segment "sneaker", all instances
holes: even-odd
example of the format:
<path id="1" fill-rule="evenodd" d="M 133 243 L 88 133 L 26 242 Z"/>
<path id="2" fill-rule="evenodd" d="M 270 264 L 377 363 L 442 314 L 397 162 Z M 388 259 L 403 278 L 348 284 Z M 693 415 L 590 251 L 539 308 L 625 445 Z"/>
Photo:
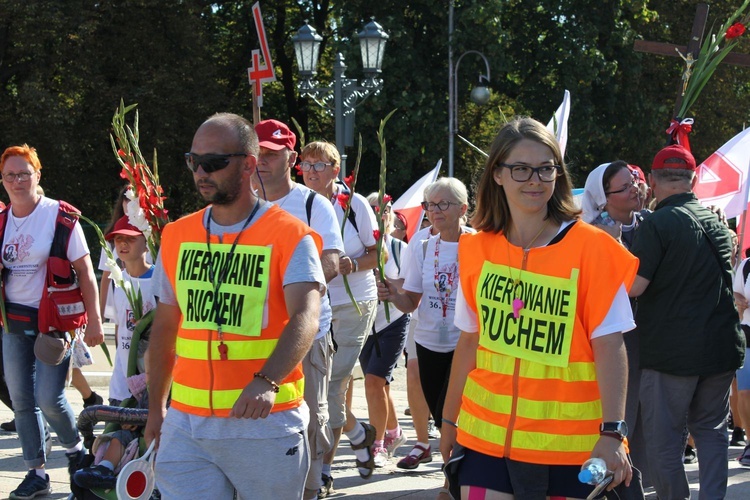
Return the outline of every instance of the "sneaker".
<path id="1" fill-rule="evenodd" d="M 411 412 L 410 407 L 406 407 L 404 411 L 404 415 L 409 416 L 411 416 Z"/>
<path id="2" fill-rule="evenodd" d="M 392 457 L 395 451 L 401 446 L 406 443 L 407 439 L 402 430 L 398 437 L 393 438 L 386 433 L 384 440 L 384 445 L 387 451 L 388 457 Z"/>
<path id="3" fill-rule="evenodd" d="M 697 462 L 697 455 L 695 450 L 691 445 L 687 445 L 684 453 L 683 462 L 685 464 L 693 464 Z"/>
<path id="4" fill-rule="evenodd" d="M 117 478 L 112 470 L 102 465 L 97 465 L 92 467 L 88 467 L 77 471 L 73 476 L 74 482 L 83 488 L 91 489 L 95 488 L 112 489 L 116 487 Z"/>
<path id="5" fill-rule="evenodd" d="M 749 443 L 746 442 L 744 429 L 735 426 L 732 432 L 732 436 L 730 442 L 730 446 L 745 446 Z"/>
<path id="6" fill-rule="evenodd" d="M 16 426 L 15 419 L 11 420 L 11 421 L 0 424 L 0 429 L 7 432 L 16 432 Z"/>
<path id="7" fill-rule="evenodd" d="M 334 481 L 331 475 L 322 474 L 321 479 L 324 485 L 318 490 L 317 497 L 319 499 L 326 498 L 334 493 L 333 485 Z"/>
<path id="8" fill-rule="evenodd" d="M 374 465 L 377 468 L 381 468 L 386 466 L 388 462 L 389 454 L 385 447 L 377 447 L 372 449 Z"/>
<path id="9" fill-rule="evenodd" d="M 35 498 L 37 496 L 51 494 L 51 490 L 49 476 L 45 474 L 45 479 L 44 479 L 37 475 L 36 471 L 32 469 L 27 474 L 18 488 L 10 493 L 9 499 L 14 500 L 26 500 Z"/>
<path id="10" fill-rule="evenodd" d="M 103 403 L 103 398 L 95 392 L 92 392 L 92 395 L 88 398 L 90 399 L 93 397 L 92 401 L 88 403 L 84 400 L 83 408 L 87 408 L 91 406 L 102 405 Z"/>
<path id="11" fill-rule="evenodd" d="M 71 478 L 78 470 L 85 457 L 86 453 L 85 447 L 80 450 L 75 452 L 69 453 L 66 452 L 65 454 L 68 460 L 68 471 Z"/>
<path id="12" fill-rule="evenodd" d="M 368 423 L 360 422 L 364 429 L 365 433 L 365 438 L 362 443 L 356 445 L 352 444 L 351 446 L 352 450 L 356 450 L 368 448 L 369 458 L 366 462 L 363 462 L 358 459 L 355 459 L 360 476 L 365 480 L 371 476 L 375 466 L 374 461 L 374 456 L 372 446 L 374 443 L 376 435 L 376 428 Z"/>
<path id="13" fill-rule="evenodd" d="M 747 445 L 744 449 L 742 454 L 741 455 L 738 459 L 739 463 L 744 466 L 750 466 L 750 445 Z"/>
<path id="14" fill-rule="evenodd" d="M 435 421 L 431 417 L 428 421 L 428 437 L 431 439 L 439 439 L 440 437 L 440 433 L 439 429 L 435 426 Z"/>
<path id="15" fill-rule="evenodd" d="M 428 463 L 432 461 L 431 450 L 431 446 L 425 448 L 417 444 L 414 447 L 412 451 L 419 450 L 420 454 L 413 454 L 411 453 L 402 459 L 397 464 L 397 468 L 412 470 L 410 469 L 415 469 L 422 463 Z"/>

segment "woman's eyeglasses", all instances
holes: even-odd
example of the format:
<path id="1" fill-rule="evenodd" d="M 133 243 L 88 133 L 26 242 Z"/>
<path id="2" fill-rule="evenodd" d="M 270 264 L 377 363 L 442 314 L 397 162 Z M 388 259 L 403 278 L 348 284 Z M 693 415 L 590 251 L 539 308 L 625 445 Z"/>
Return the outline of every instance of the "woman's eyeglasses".
<path id="1" fill-rule="evenodd" d="M 420 206 L 426 211 L 431 212 L 437 208 L 441 211 L 445 211 L 449 209 L 451 205 L 463 205 L 459 203 L 447 201 L 443 201 L 436 203 L 429 202 L 423 201 Z"/>
<path id="2" fill-rule="evenodd" d="M 11 173 L 3 173 L 2 176 L 3 181 L 7 183 L 13 183 L 17 180 L 21 182 L 25 182 L 29 180 L 32 174 L 33 173 L 27 172 L 17 173 L 19 174 Z"/>
<path id="3" fill-rule="evenodd" d="M 332 163 L 320 162 L 312 163 L 305 161 L 301 161 L 299 165 L 301 171 L 306 172 L 312 170 L 316 172 L 321 172 L 328 166 L 332 166 Z"/>
<path id="4" fill-rule="evenodd" d="M 219 154 L 210 154 L 200 155 L 193 153 L 185 153 L 185 158 L 188 169 L 195 174 L 201 166 L 206 173 L 216 172 L 227 167 L 233 157 L 245 157 L 249 155 L 246 153 Z"/>
<path id="5" fill-rule="evenodd" d="M 635 181 L 633 181 L 622 188 L 614 191 L 605 192 L 605 196 L 606 195 L 616 194 L 628 191 L 633 188 L 637 188 L 638 186 L 638 182 L 634 180 Z"/>
<path id="6" fill-rule="evenodd" d="M 558 165 L 546 165 L 537 167 L 533 167 L 525 165 L 500 163 L 496 166 L 510 169 L 511 177 L 515 182 L 526 182 L 530 180 L 535 172 L 541 182 L 551 182 L 555 180 L 562 171 L 562 167 Z"/>

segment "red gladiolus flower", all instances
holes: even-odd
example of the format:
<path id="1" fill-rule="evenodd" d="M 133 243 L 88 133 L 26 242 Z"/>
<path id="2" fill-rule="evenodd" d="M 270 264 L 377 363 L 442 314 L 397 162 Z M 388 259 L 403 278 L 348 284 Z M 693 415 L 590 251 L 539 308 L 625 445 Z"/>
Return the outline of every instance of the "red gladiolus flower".
<path id="1" fill-rule="evenodd" d="M 746 30 L 745 26 L 741 22 L 736 22 L 726 30 L 725 39 L 730 40 L 736 38 L 742 35 Z"/>
<path id="2" fill-rule="evenodd" d="M 373 231 L 373 235 L 377 242 L 378 241 L 379 241 L 381 237 L 381 232 L 377 229 Z"/>
<path id="3" fill-rule="evenodd" d="M 121 158 L 125 158 L 126 157 L 126 153 L 121 149 L 118 149 L 117 153 Z"/>
<path id="4" fill-rule="evenodd" d="M 380 213 L 380 208 L 379 206 L 375 206 L 373 207 L 372 207 L 374 211 L 376 214 Z"/>
<path id="5" fill-rule="evenodd" d="M 390 195 L 386 194 L 385 194 L 383 198 L 383 201 L 386 203 L 390 203 L 392 201 L 392 197 Z"/>
<path id="6" fill-rule="evenodd" d="M 345 210 L 347 207 L 350 198 L 348 194 L 342 194 L 344 193 L 337 195 L 337 200 L 340 206 Z"/>
<path id="7" fill-rule="evenodd" d="M 353 174 L 349 176 L 344 178 L 344 181 L 345 185 L 351 189 L 351 186 L 353 182 L 354 178 Z"/>

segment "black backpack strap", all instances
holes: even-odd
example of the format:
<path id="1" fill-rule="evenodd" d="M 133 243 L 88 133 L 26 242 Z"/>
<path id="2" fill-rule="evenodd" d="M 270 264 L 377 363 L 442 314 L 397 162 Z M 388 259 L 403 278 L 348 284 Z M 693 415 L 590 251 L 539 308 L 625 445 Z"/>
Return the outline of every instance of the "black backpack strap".
<path id="1" fill-rule="evenodd" d="M 348 215 L 347 219 L 351 224 L 354 228 L 357 233 L 359 233 L 358 226 L 356 220 L 356 213 L 353 207 L 353 196 L 351 191 L 348 186 L 342 182 L 337 182 L 337 184 L 340 184 L 342 188 L 342 193 L 350 196 L 350 206 Z"/>
<path id="2" fill-rule="evenodd" d="M 308 226 L 311 226 L 311 216 L 312 208 L 314 200 L 316 193 L 314 190 L 310 190 L 306 200 L 306 210 L 307 220 Z"/>

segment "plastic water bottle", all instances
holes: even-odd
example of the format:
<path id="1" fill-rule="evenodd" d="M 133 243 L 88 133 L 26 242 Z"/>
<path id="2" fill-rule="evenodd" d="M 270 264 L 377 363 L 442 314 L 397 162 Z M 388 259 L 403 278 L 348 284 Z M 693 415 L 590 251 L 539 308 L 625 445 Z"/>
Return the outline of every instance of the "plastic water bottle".
<path id="1" fill-rule="evenodd" d="M 615 226 L 617 223 L 608 213 L 607 211 L 603 211 L 600 215 L 599 217 L 600 219 L 599 223 L 606 226 Z"/>
<path id="2" fill-rule="evenodd" d="M 607 470 L 606 462 L 600 458 L 591 458 L 584 463 L 578 476 L 580 482 L 592 485 L 598 485 L 608 477 L 606 476 L 612 476 L 611 472 Z"/>

